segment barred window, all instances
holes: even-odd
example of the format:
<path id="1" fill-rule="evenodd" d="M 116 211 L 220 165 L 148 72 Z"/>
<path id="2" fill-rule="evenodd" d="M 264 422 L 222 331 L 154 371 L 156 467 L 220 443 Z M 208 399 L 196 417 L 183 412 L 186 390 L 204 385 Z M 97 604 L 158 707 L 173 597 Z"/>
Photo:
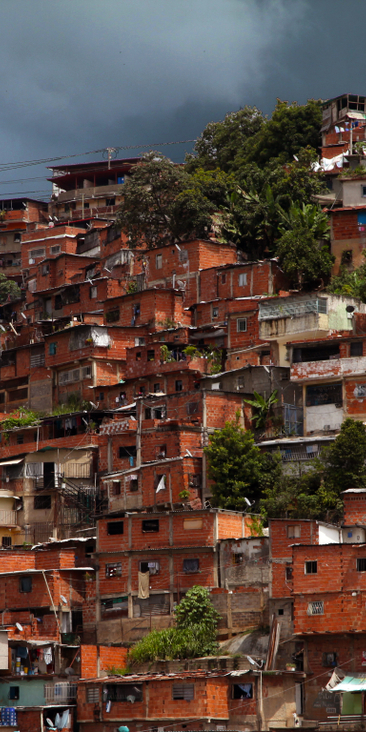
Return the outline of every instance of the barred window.
<path id="1" fill-rule="evenodd" d="M 173 700 L 184 700 L 189 701 L 194 699 L 194 684 L 173 684 L 172 691 L 172 696 Z"/>
<path id="2" fill-rule="evenodd" d="M 86 702 L 89 703 L 98 703 L 99 701 L 99 688 L 97 687 L 88 687 L 86 691 Z"/>
<path id="3" fill-rule="evenodd" d="M 324 602 L 322 601 L 313 601 L 308 604 L 308 608 L 307 613 L 309 615 L 320 615 L 324 614 Z"/>

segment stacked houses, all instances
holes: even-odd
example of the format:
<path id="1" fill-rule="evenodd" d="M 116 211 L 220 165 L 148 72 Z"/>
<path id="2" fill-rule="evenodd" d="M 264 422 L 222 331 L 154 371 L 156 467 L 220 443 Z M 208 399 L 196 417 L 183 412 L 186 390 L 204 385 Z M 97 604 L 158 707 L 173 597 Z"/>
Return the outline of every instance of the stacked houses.
<path id="1" fill-rule="evenodd" d="M 123 185 L 139 163 L 138 158 L 57 167 L 52 170 L 53 195 L 49 205 L 28 199 L 2 200 L 0 207 L 0 269 L 21 285 L 21 296 L 0 306 L 0 543 L 0 725 L 25 732 L 52 729 L 110 732 L 127 727 L 132 732 L 173 730 L 268 730 L 303 726 L 326 729 L 363 723 L 366 655 L 365 581 L 366 573 L 366 492 L 354 490 L 344 493 L 345 517 L 341 526 L 306 519 L 272 519 L 265 536 L 258 529 L 258 516 L 211 507 L 205 450 L 211 434 L 237 416 L 244 429 L 252 428 L 252 411 L 246 401 L 256 391 L 267 399 L 277 389 L 278 402 L 264 429 L 254 434 L 261 451 L 278 452 L 287 468 L 302 470 L 336 437 L 345 417 L 366 421 L 366 305 L 353 298 L 318 292 L 293 292 L 275 259 L 246 262 L 233 245 L 220 243 L 215 237 L 132 251 L 114 221 L 123 199 Z M 331 205 L 332 249 L 336 256 L 335 272 L 343 262 L 352 267 L 361 262 L 363 178 L 351 176 L 353 165 L 362 165 L 362 154 L 353 146 L 365 138 L 366 101 L 349 95 L 324 104 L 323 153 L 330 191 L 322 203 Z M 218 637 L 223 644 L 221 657 L 161 662 L 130 669 L 127 648 L 152 630 L 173 627 L 175 606 L 193 585 L 205 586 L 220 615 Z M 351 173 L 339 179 L 339 160 Z"/>

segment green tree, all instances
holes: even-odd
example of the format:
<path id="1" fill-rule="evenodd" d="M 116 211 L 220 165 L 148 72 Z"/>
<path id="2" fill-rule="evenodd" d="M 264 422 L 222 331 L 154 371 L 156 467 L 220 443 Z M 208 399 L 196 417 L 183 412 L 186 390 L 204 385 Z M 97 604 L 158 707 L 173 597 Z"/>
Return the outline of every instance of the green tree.
<path id="1" fill-rule="evenodd" d="M 349 296 L 361 299 L 364 302 L 366 302 L 366 260 L 357 268 L 350 272 L 345 265 L 342 265 L 338 275 L 333 276 L 327 288 L 328 292 L 336 294 Z"/>
<path id="2" fill-rule="evenodd" d="M 3 273 L 0 273 L 0 304 L 4 304 L 7 300 L 11 301 L 16 299 L 20 297 L 21 293 L 20 288 L 17 283 L 12 280 L 8 279 Z"/>
<path id="3" fill-rule="evenodd" d="M 335 258 L 329 251 L 329 247 L 316 239 L 311 230 L 299 222 L 293 229 L 286 230 L 280 237 L 276 244 L 276 253 L 279 259 L 279 263 L 285 273 L 289 278 L 295 288 L 303 289 L 305 285 L 312 286 L 329 278 L 332 266 Z"/>
<path id="4" fill-rule="evenodd" d="M 176 627 L 160 631 L 153 631 L 133 646 L 130 652 L 130 658 L 133 663 L 140 663 L 163 659 L 190 658 L 216 654 L 218 650 L 216 639 L 217 624 L 220 616 L 213 606 L 207 589 L 200 586 L 193 586 L 187 593 L 176 609 Z"/>
<path id="5" fill-rule="evenodd" d="M 253 390 L 254 400 L 244 399 L 244 402 L 252 406 L 255 410 L 254 421 L 255 419 L 255 427 L 258 429 L 263 428 L 265 425 L 267 417 L 273 405 L 278 402 L 277 394 L 279 390 L 275 390 L 267 400 L 257 392 Z"/>
<path id="6" fill-rule="evenodd" d="M 211 122 L 207 125 L 194 147 L 194 154 L 185 156 L 188 170 L 192 172 L 198 168 L 203 168 L 207 170 L 219 168 L 226 172 L 230 172 L 235 166 L 235 160 L 239 157 L 246 157 L 248 148 L 253 138 L 261 129 L 264 123 L 264 118 L 261 112 L 255 107 L 244 106 L 244 108 L 226 115 L 223 121 Z"/>
<path id="7" fill-rule="evenodd" d="M 134 248 L 144 243 L 149 248 L 186 240 L 196 237 L 203 238 L 207 236 L 212 224 L 212 215 L 216 206 L 204 194 L 185 169 L 174 164 L 168 159 L 156 152 L 150 152 L 143 156 L 140 163 L 135 166 L 133 173 L 123 187 L 123 200 L 118 215 L 117 222 L 129 239 L 130 247 Z"/>
<path id="8" fill-rule="evenodd" d="M 300 105 L 296 102 L 290 103 L 278 100 L 271 117 L 260 129 L 251 143 L 248 159 L 253 161 L 262 167 L 275 158 L 280 163 L 292 162 L 294 157 L 304 148 L 309 147 L 316 149 L 320 146 L 320 130 L 322 121 L 321 103 L 315 100 L 310 100 L 304 105 Z"/>
<path id="9" fill-rule="evenodd" d="M 352 488 L 366 488 L 366 429 L 362 422 L 347 418 L 342 424 L 340 432 L 331 446 L 323 449 L 319 457 L 301 473 L 295 470 L 283 472 L 279 465 L 280 456 L 268 456 L 267 479 L 263 481 L 263 493 L 260 503 L 261 513 L 267 517 L 314 518 L 335 521 L 341 519 L 343 511 L 342 491 Z"/>
<path id="10" fill-rule="evenodd" d="M 215 431 L 209 438 L 209 445 L 204 449 L 208 462 L 208 476 L 212 483 L 212 505 L 227 509 L 243 510 L 248 508 L 245 498 L 249 500 L 257 499 L 260 491 L 262 472 L 262 456 L 259 449 L 254 443 L 254 438 L 251 431 L 245 431 L 239 424 L 239 414 L 235 420 L 226 422 L 224 428 Z"/>
<path id="11" fill-rule="evenodd" d="M 324 483 L 330 489 L 334 489 L 338 495 L 344 490 L 351 488 L 366 488 L 366 428 L 363 422 L 347 418 L 342 424 L 340 432 L 332 445 L 323 451 L 322 456 L 322 462 L 324 466 Z"/>

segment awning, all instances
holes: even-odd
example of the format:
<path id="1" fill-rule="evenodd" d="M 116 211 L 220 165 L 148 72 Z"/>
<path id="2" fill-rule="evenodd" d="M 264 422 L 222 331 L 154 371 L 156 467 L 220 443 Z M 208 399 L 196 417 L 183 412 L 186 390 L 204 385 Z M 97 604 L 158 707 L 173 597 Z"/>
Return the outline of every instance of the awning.
<path id="1" fill-rule="evenodd" d="M 332 680 L 331 678 L 329 683 L 326 687 L 328 691 L 335 692 L 359 692 L 366 691 L 366 675 L 361 675 L 359 676 L 345 676 L 339 683 L 334 686 L 329 686 Z"/>
<path id="2" fill-rule="evenodd" d="M 24 458 L 18 458 L 20 459 L 16 459 L 7 461 L 0 462 L 0 467 L 5 466 L 19 464 L 19 463 L 24 461 Z"/>

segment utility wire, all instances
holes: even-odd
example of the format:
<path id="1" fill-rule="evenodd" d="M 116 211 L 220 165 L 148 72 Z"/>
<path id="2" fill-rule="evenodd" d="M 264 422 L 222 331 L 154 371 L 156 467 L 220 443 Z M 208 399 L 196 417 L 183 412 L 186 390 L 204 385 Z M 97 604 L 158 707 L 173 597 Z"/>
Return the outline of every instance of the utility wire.
<path id="1" fill-rule="evenodd" d="M 22 168 L 37 165 L 55 162 L 68 159 L 99 153 L 108 153 L 108 148 L 103 148 L 97 149 L 90 151 L 86 151 L 79 153 L 46 158 L 29 160 L 6 163 L 0 163 L 0 172 L 10 170 Z M 156 142 L 148 144 L 144 144 L 125 146 L 117 146 L 109 149 L 115 152 L 126 150 L 137 150 L 143 148 L 150 148 L 175 145 L 196 142 L 196 139 L 187 139 L 189 140 L 184 140 L 164 142 Z"/>

